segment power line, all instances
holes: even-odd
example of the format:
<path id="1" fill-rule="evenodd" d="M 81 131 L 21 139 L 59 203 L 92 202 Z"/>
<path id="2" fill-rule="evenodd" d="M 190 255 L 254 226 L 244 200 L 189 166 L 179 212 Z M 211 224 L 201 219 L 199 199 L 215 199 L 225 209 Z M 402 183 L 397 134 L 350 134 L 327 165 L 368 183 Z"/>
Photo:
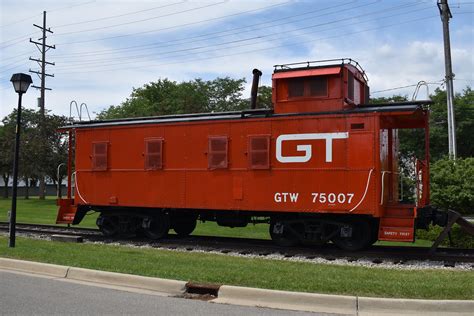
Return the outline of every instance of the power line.
<path id="1" fill-rule="evenodd" d="M 233 16 L 236 16 L 248 13 L 255 12 L 267 9 L 274 7 L 285 5 L 294 1 L 294 0 L 283 2 L 266 6 L 259 8 L 233 14 L 223 16 L 196 22 L 184 24 L 176 27 L 170 27 L 165 29 L 177 28 L 178 27 L 207 22 L 208 21 L 221 19 Z M 32 35 L 36 34 L 38 33 L 28 33 L 30 34 L 25 34 L 19 37 L 14 38 L 7 41 L 8 42 L 16 40 L 16 42 L 4 46 L 0 48 L 1 49 L 13 46 L 26 40 Z M 102 40 L 103 39 L 96 39 L 92 40 L 80 41 L 65 43 L 59 43 L 59 45 L 66 45 L 86 42 L 90 42 Z M 122 35 L 110 37 L 105 39 L 115 38 L 129 36 L 138 34 L 137 32 L 132 34 Z M 81 5 L 87 4 L 92 2 L 88 2 Z M 144 33 L 149 33 L 147 32 L 141 32 Z M 153 30 L 149 32 L 154 32 Z"/>
<path id="2" fill-rule="evenodd" d="M 26 34 L 25 34 L 15 38 L 5 41 L 1 43 L 0 44 L 5 44 L 1 46 L 0 49 L 3 49 L 8 47 L 13 46 L 24 41 L 25 40 L 36 34 L 38 34 L 38 32 L 34 32 Z M 8 43 L 10 43 L 11 44 L 6 45 Z M 11 43 L 10 42 L 14 41 Z"/>
<path id="3" fill-rule="evenodd" d="M 182 1 L 174 3 L 150 8 L 122 14 L 104 17 L 95 19 L 77 22 L 53 26 L 55 28 L 59 28 L 73 25 L 84 24 L 100 21 L 117 18 L 120 17 L 137 14 L 140 13 L 154 10 L 172 6 L 184 3 L 187 1 L 185 0 Z"/>
<path id="4" fill-rule="evenodd" d="M 369 92 L 372 94 L 373 94 L 385 92 L 398 90 L 407 88 L 414 87 L 418 86 L 418 82 L 417 84 L 413 84 L 409 85 L 396 87 L 382 90 L 374 91 Z M 441 85 L 444 81 L 445 80 L 440 80 L 437 82 L 426 82 L 426 84 L 431 85 Z"/>
<path id="5" fill-rule="evenodd" d="M 76 7 L 87 5 L 96 2 L 96 0 L 91 0 L 93 1 L 82 2 L 84 3 L 75 4 L 67 6 L 56 8 L 52 8 L 54 9 L 47 10 L 47 12 L 51 12 L 64 10 L 69 9 Z"/>
<path id="6" fill-rule="evenodd" d="M 167 65 L 178 64 L 182 64 L 186 62 L 199 61 L 213 59 L 218 59 L 228 57 L 269 50 L 273 50 L 277 48 L 281 48 L 290 46 L 294 46 L 299 44 L 302 42 L 293 42 L 285 44 L 252 50 L 215 56 L 199 58 L 195 58 L 166 63 L 162 63 L 154 65 L 141 66 L 141 67 L 136 66 L 132 67 L 124 67 L 104 69 L 99 69 L 87 71 L 77 71 L 57 72 L 65 75 L 65 73 L 69 74 L 90 73 L 99 72 L 114 71 L 128 69 L 144 69 L 148 70 L 152 67 L 157 67 Z M 309 40 L 305 40 L 304 43 L 308 43 L 318 41 L 329 39 L 344 37 L 348 36 L 390 27 L 395 26 L 400 26 L 401 24 L 405 24 L 422 21 L 428 19 L 436 18 L 439 16 L 429 16 L 414 19 L 406 21 L 403 21 L 378 27 L 371 28 L 359 31 L 351 32 L 340 35 L 331 36 L 313 39 Z M 117 63 L 117 65 L 121 65 L 124 63 Z M 247 45 L 241 45 L 244 46 L 249 46 Z"/>
<path id="7" fill-rule="evenodd" d="M 5 68 L 8 67 L 12 65 L 19 64 L 17 63 L 22 62 L 23 65 L 24 63 L 24 58 L 22 55 L 21 58 L 19 58 L 13 62 L 10 62 L 12 63 L 2 65 L 1 68 Z M 1 70 L 0 72 L 4 72 L 6 70 Z"/>
<path id="8" fill-rule="evenodd" d="M 219 31 L 193 36 L 179 39 L 167 40 L 165 45 L 161 42 L 157 42 L 146 44 L 135 45 L 126 47 L 90 52 L 77 52 L 66 55 L 55 55 L 55 57 L 76 55 L 85 56 L 90 56 L 114 54 L 116 52 L 125 51 L 131 51 L 147 49 L 153 49 L 155 46 L 166 47 L 178 45 L 183 43 L 169 45 L 169 43 L 178 42 L 189 39 L 203 38 L 210 39 L 226 36 L 250 32 L 256 31 L 254 29 L 238 32 L 232 32 L 234 31 L 253 27 L 272 23 L 278 21 L 290 19 L 331 9 L 338 8 L 358 1 L 351 1 L 353 2 L 328 7 L 288 16 L 263 22 L 242 26 L 228 30 Z M 323 16 L 327 16 L 329 14 L 340 13 L 340 10 L 335 12 L 331 12 L 309 17 L 310 18 L 299 19 L 298 22 Z M 266 28 L 280 26 L 294 22 L 292 21 L 270 25 L 265 27 L 259 28 L 260 30 Z M 380 0 L 371 3 L 350 8 L 348 9 L 354 9 L 373 4 Z M 207 38 L 210 35 L 214 35 L 216 34 L 224 34 L 215 37 Z M 196 42 L 194 41 L 188 41 L 184 43 Z M 149 48 L 142 48 L 144 47 L 151 47 Z"/>
<path id="9" fill-rule="evenodd" d="M 42 15 L 43 14 L 36 14 L 20 20 L 3 25 L 0 26 L 0 28 L 3 28 L 18 24 L 22 22 L 30 20 Z M 84 3 L 77 4 L 69 6 L 57 8 L 49 10 L 46 11 L 50 12 L 59 11 L 61 10 L 68 9 L 75 7 L 86 5 L 97 1 L 93 0 L 93 1 L 89 1 Z"/>
<path id="10" fill-rule="evenodd" d="M 119 63 L 109 63 L 104 64 L 104 61 L 121 60 L 126 60 L 126 61 L 118 64 L 130 63 L 137 62 L 130 59 L 139 59 L 152 56 L 162 56 L 166 54 L 170 54 L 182 52 L 193 51 L 205 48 L 209 48 L 209 45 L 197 46 L 199 47 L 186 48 L 157 53 L 145 54 L 121 57 L 112 59 L 110 58 L 106 60 L 102 59 L 95 59 L 81 63 L 81 65 L 77 65 L 61 67 L 58 69 L 73 69 L 87 65 L 92 65 L 97 64 L 100 66 L 116 65 Z M 290 32 L 277 32 L 260 36 L 255 36 L 248 38 L 228 41 L 212 45 L 211 50 L 214 50 L 216 46 L 221 46 L 249 41 L 266 38 L 274 36 L 279 36 Z M 315 25 L 307 26 L 291 30 L 291 32 L 328 25 L 336 23 L 348 21 L 347 17 L 346 18 L 339 19 L 317 24 Z M 350 19 L 355 19 L 364 16 L 386 12 L 386 10 L 379 10 L 353 17 Z M 405 12 L 395 14 L 383 17 L 385 19 L 403 14 L 405 14 Z M 353 23 L 351 25 L 366 23 L 372 21 L 372 20 L 364 21 Z M 240 47 L 258 44 L 259 43 L 250 43 L 239 45 Z M 344 25 L 340 25 L 337 27 L 333 27 L 331 30 L 344 27 Z M 294 37 L 307 35 L 309 33 L 304 33 Z M 420 11 L 427 8 L 424 8 L 417 11 Z M 174 45 L 165 45 L 164 47 Z M 379 19 L 372 19 L 375 20 Z"/>
<path id="11" fill-rule="evenodd" d="M 73 34 L 89 32 L 117 27 L 120 26 L 128 25 L 152 20 L 157 19 L 164 17 L 167 17 L 184 13 L 198 10 L 219 5 L 226 3 L 229 0 L 225 0 L 219 2 L 205 5 L 194 8 L 184 10 L 176 12 L 161 15 L 144 19 L 137 20 L 123 23 L 88 29 L 68 32 L 60 33 L 56 34 L 56 36 L 61 36 Z"/>
<path id="12" fill-rule="evenodd" d="M 318 40 L 322 40 L 343 37 L 347 35 L 351 35 L 379 29 L 397 25 L 396 23 L 388 25 L 364 30 L 356 32 L 348 33 L 344 35 L 339 35 L 324 37 L 312 40 L 306 41 L 307 42 L 313 42 Z M 277 48 L 291 46 L 296 45 L 301 43 L 299 42 L 294 42 L 292 43 L 275 46 L 268 48 L 252 50 L 244 52 L 245 53 L 261 51 Z M 167 58 L 185 57 L 189 55 L 193 55 L 200 53 L 214 52 L 216 44 L 206 51 L 196 52 L 178 56 L 172 56 Z M 141 61 L 132 61 L 128 62 L 124 62 L 105 64 L 103 62 L 96 66 L 98 67 L 113 66 L 139 62 Z M 228 49 L 240 48 L 242 47 L 255 45 L 261 43 L 260 42 L 254 43 L 241 44 L 225 48 Z M 190 49 L 185 49 L 177 51 L 165 52 L 166 53 L 181 52 L 205 48 L 209 48 L 208 46 L 199 47 Z M 62 70 L 67 69 L 71 69 L 84 68 L 78 65 L 77 66 L 65 67 L 61 68 Z M 414 22 L 425 19 L 434 17 L 426 17 L 428 18 L 414 19 L 416 20 L 406 21 L 407 22 Z M 180 63 L 184 61 L 177 61 L 179 62 L 164 63 L 158 65 L 164 65 Z M 229 56 L 240 55 L 243 53 L 236 53 L 232 54 L 222 55 L 224 56 Z M 302 37 L 309 33 L 304 33 L 300 35 L 294 36 L 292 38 L 298 37 Z M 200 59 L 192 59 L 189 61 L 198 60 L 202 60 Z M 240 41 L 232 41 L 232 43 L 236 43 Z M 158 54 L 152 54 L 152 56 L 158 56 Z M 252 40 L 258 39 L 260 38 L 252 38 Z M 279 40 L 278 38 L 272 41 Z M 160 56 L 164 54 L 165 53 L 161 53 Z M 148 62 L 147 60 L 142 62 Z M 203 58 L 206 59 L 211 59 L 209 58 Z"/>
<path id="13" fill-rule="evenodd" d="M 32 52 L 30 49 L 29 51 L 25 51 L 21 53 L 17 53 L 13 56 L 8 57 L 6 58 L 2 57 L 2 61 L 6 61 L 8 60 L 17 58 L 21 56 L 27 56 L 32 54 Z"/>
<path id="14" fill-rule="evenodd" d="M 16 69 L 20 67 L 20 66 L 24 66 L 25 65 L 24 62 L 22 63 L 17 62 L 15 65 L 16 66 L 9 67 L 11 68 L 4 69 L 0 72 L 2 73 L 6 73 L 14 69 Z"/>
<path id="15" fill-rule="evenodd" d="M 30 34 L 25 34 L 15 38 L 6 41 L 1 44 L 5 44 L 14 41 L 16 42 L 0 47 L 1 49 L 16 45 L 17 44 L 23 42 L 23 40 L 28 39 L 32 35 L 37 33 L 28 33 Z M 57 11 L 71 8 L 88 4 L 95 2 L 95 0 L 80 4 L 49 10 L 49 12 Z M 83 22 L 72 23 L 58 26 L 65 26 L 78 24 L 85 23 L 90 23 L 90 22 L 103 20 L 113 18 L 113 17 L 107 17 L 94 20 L 91 20 Z M 135 13 L 140 12 L 148 11 L 154 9 L 167 7 L 172 5 L 163 5 L 163 6 L 137 11 Z M 11 24 L 16 24 L 30 19 L 39 16 L 37 15 L 28 18 Z M 114 17 L 129 15 L 134 13 L 126 13 L 128 14 L 123 14 Z M 180 4 L 186 2 L 186 0 L 180 2 L 174 4 Z M 56 34 L 59 35 L 68 34 L 67 32 L 62 34 Z M 77 32 L 82 32 L 81 30 Z M 223 1 L 226 2 L 227 0 Z"/>
<path id="16" fill-rule="evenodd" d="M 30 16 L 26 18 L 24 18 L 20 20 L 18 20 L 14 22 L 3 25 L 0 26 L 0 28 L 3 28 L 20 23 L 37 17 L 41 15 L 39 14 L 35 14 L 37 15 Z"/>
<path id="17" fill-rule="evenodd" d="M 168 30 L 185 27 L 198 24 L 205 23 L 212 21 L 224 19 L 245 14 L 259 11 L 268 9 L 274 7 L 285 5 L 294 1 L 294 0 L 284 2 L 263 7 L 256 9 L 249 10 L 241 12 L 208 19 L 203 20 L 199 21 L 182 24 L 175 26 L 152 30 L 136 32 L 132 33 L 113 36 L 99 38 L 86 40 L 67 42 L 61 42 L 57 45 L 66 46 L 64 45 L 80 44 L 88 42 L 93 42 L 114 39 L 126 37 L 146 34 L 153 33 L 161 31 Z"/>

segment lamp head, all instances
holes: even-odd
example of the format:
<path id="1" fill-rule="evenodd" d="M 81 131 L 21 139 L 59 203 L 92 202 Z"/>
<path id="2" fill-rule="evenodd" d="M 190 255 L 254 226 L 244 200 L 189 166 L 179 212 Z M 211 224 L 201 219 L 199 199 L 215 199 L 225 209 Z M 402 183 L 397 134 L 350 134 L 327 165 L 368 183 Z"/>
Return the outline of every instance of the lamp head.
<path id="1" fill-rule="evenodd" d="M 25 93 L 28 89 L 30 85 L 32 82 L 31 76 L 23 73 L 16 73 L 18 74 L 13 74 L 10 81 L 11 81 L 13 85 L 16 92 L 20 94 Z"/>

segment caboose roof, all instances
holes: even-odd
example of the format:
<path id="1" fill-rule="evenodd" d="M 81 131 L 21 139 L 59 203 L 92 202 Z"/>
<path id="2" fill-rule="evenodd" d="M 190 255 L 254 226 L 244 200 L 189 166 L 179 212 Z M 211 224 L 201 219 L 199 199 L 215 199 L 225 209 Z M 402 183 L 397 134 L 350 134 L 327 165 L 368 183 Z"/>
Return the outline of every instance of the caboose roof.
<path id="1" fill-rule="evenodd" d="M 76 129 L 81 128 L 95 128 L 130 125 L 157 124 L 174 123 L 207 121 L 230 120 L 239 120 L 253 118 L 259 118 L 264 119 L 268 118 L 285 117 L 308 116 L 335 115 L 346 115 L 383 112 L 406 113 L 414 113 L 423 109 L 424 106 L 432 104 L 432 101 L 410 101 L 408 102 L 360 105 L 356 108 L 342 111 L 307 113 L 294 113 L 276 114 L 270 109 L 262 109 L 213 113 L 201 113 L 145 117 L 107 120 L 83 121 L 77 121 L 67 126 L 60 128 L 60 130 Z"/>
<path id="2" fill-rule="evenodd" d="M 274 70 L 273 79 L 277 79 L 286 78 L 307 76 L 330 75 L 340 74 L 342 68 L 350 69 L 354 73 L 360 73 L 360 74 L 367 84 L 368 80 L 365 72 L 357 61 L 350 58 L 341 58 L 339 59 L 332 59 L 311 61 L 291 63 L 288 64 L 274 65 Z"/>
<path id="3" fill-rule="evenodd" d="M 342 68 L 340 65 L 332 67 L 315 67 L 307 68 L 307 67 L 299 69 L 284 70 L 280 70 L 275 72 L 272 77 L 274 79 L 290 78 L 297 77 L 318 76 L 323 75 L 335 75 L 340 73 Z"/>

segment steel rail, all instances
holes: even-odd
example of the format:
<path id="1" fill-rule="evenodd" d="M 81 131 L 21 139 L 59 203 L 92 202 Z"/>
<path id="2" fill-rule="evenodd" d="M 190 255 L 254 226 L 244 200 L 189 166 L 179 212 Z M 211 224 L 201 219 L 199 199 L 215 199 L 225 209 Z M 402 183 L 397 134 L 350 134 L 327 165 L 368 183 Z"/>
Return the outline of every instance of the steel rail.
<path id="1" fill-rule="evenodd" d="M 402 246 L 372 246 L 364 250 L 356 252 L 343 251 L 330 244 L 322 246 L 301 246 L 288 248 L 275 245 L 271 240 L 227 237 L 199 236 L 179 237 L 170 233 L 165 239 L 157 240 L 151 240 L 134 236 L 125 236 L 107 237 L 102 235 L 98 229 L 34 224 L 17 224 L 17 232 L 22 233 L 40 235 L 65 234 L 83 237 L 85 241 L 100 241 L 104 243 L 118 243 L 124 245 L 148 245 L 154 248 L 193 251 L 210 251 L 224 253 L 235 253 L 243 255 L 266 257 L 272 255 L 279 255 L 285 258 L 297 257 L 307 259 L 321 258 L 331 261 L 338 259 L 345 259 L 349 261 L 368 260 L 376 264 L 387 262 L 402 265 L 408 261 L 425 261 L 438 262 L 446 266 L 454 266 L 458 263 L 474 263 L 474 249 L 446 248 L 440 248 L 434 253 L 429 253 L 430 247 Z M 8 223 L 0 221 L 0 231 L 8 231 Z"/>

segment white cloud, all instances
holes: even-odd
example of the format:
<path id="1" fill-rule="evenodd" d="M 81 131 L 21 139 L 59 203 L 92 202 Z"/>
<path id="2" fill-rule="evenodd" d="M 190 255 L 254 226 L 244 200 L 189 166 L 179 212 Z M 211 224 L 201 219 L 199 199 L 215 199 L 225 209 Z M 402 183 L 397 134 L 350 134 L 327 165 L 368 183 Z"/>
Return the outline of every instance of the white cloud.
<path id="1" fill-rule="evenodd" d="M 29 68 L 38 69 L 34 62 L 26 62 L 29 56 L 38 57 L 37 49 L 27 41 L 30 36 L 37 38 L 39 34 L 29 35 L 18 44 L 4 47 L 15 42 L 14 39 L 36 31 L 32 23 L 40 24 L 43 8 L 48 10 L 48 22 L 55 34 L 48 37 L 48 43 L 57 45 L 57 49 L 48 52 L 48 59 L 56 62 L 56 66 L 46 68 L 56 77 L 47 79 L 47 86 L 54 89 L 46 94 L 47 108 L 58 114 L 68 115 L 70 100 L 87 103 L 91 111 L 97 112 L 112 104 L 118 104 L 126 99 L 134 87 L 139 87 L 148 82 L 163 78 L 179 81 L 197 78 L 210 79 L 221 77 L 246 78 L 250 82 L 252 68 L 263 70 L 262 84 L 270 85 L 273 65 L 310 60 L 349 57 L 359 61 L 368 73 L 372 92 L 415 83 L 421 80 L 434 81 L 444 78 L 444 61 L 442 37 L 439 18 L 403 25 L 404 15 L 389 20 L 371 12 L 396 5 L 390 2 L 368 4 L 365 8 L 349 9 L 362 4 L 345 1 L 294 1 L 280 7 L 216 20 L 215 18 L 286 2 L 282 0 L 240 1 L 232 0 L 215 5 L 219 0 L 187 1 L 181 4 L 158 9 L 151 9 L 180 1 L 141 1 L 100 1 L 7 1 L 3 0 L 1 7 L 1 23 L 0 56 L 0 117 L 7 115 L 16 106 L 17 98 L 8 81 L 12 72 L 27 72 Z M 471 79 L 474 68 L 473 58 L 472 21 L 460 15 L 452 25 L 452 44 L 453 68 L 457 78 Z M 102 54 L 107 50 L 161 42 L 152 49 L 117 50 L 113 55 Z M 24 97 L 24 105 L 34 108 L 39 92 L 32 89 Z M 150 20 L 88 32 L 60 35 L 65 33 L 131 22 L 139 19 Z M 337 14 L 317 14 L 319 9 L 342 4 L 347 3 L 347 10 L 333 9 Z M 91 40 L 105 37 L 126 35 L 132 33 L 138 34 L 113 39 L 71 44 L 67 42 Z M 210 7 L 159 18 L 155 17 L 206 5 Z M 148 10 L 136 14 L 108 19 L 103 18 L 140 10 Z M 151 31 L 207 20 L 211 21 L 155 32 Z M 400 21 L 400 27 L 379 28 L 394 21 Z M 102 18 L 98 21 L 59 27 L 63 25 Z M 29 7 L 29 11 L 18 16 L 19 8 Z M 408 7 L 406 11 L 410 18 L 417 12 Z M 410 95 L 413 89 L 394 91 Z M 298 18 L 282 19 L 298 13 Z M 454 87 L 459 90 L 465 86 L 457 83 Z M 433 2 L 433 14 L 439 14 Z M 302 15 L 313 10 L 315 15 Z M 261 23 L 258 27 L 243 26 Z M 35 84 L 39 84 L 38 77 L 33 77 Z M 232 44 L 218 45 L 233 40 Z M 350 18 L 360 14 L 358 20 Z M 23 22 L 8 26 L 17 21 Z"/>

